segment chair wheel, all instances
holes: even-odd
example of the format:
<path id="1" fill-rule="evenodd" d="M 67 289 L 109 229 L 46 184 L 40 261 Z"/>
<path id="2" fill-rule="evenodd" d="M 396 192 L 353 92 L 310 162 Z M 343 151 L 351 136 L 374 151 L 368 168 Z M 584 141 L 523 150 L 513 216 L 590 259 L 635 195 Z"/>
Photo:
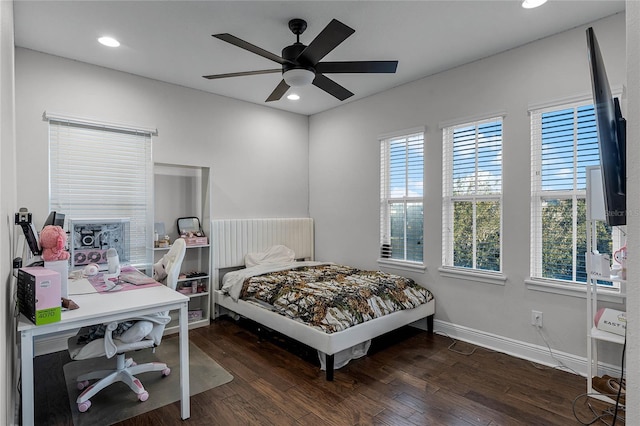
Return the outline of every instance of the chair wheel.
<path id="1" fill-rule="evenodd" d="M 82 413 L 86 412 L 90 407 L 91 406 L 91 402 L 88 400 L 84 402 L 78 404 L 78 410 Z"/>
<path id="2" fill-rule="evenodd" d="M 83 381 L 77 382 L 77 387 L 79 390 L 83 390 L 85 388 L 89 385 L 89 381 L 87 380 Z"/>
<path id="3" fill-rule="evenodd" d="M 142 393 L 138 394 L 138 400 L 142 402 L 146 401 L 149 397 L 149 395 L 147 391 L 143 391 Z"/>
<path id="4" fill-rule="evenodd" d="M 162 371 L 162 376 L 165 377 L 169 375 L 170 375 L 171 371 L 171 369 L 167 367 L 163 370 Z"/>

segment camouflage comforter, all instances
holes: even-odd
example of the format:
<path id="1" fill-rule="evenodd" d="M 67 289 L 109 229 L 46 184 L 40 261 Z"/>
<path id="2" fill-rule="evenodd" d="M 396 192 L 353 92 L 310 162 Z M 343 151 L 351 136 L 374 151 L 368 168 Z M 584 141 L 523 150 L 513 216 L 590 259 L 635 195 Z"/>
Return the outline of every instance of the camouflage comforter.
<path id="1" fill-rule="evenodd" d="M 297 320 L 328 333 L 338 332 L 354 325 L 401 310 L 414 308 L 433 299 L 431 292 L 417 284 L 411 279 L 378 271 L 366 271 L 351 267 L 333 264 L 319 264 L 310 266 L 301 266 L 246 278 L 243 282 L 239 298 L 266 306 L 283 315 Z"/>

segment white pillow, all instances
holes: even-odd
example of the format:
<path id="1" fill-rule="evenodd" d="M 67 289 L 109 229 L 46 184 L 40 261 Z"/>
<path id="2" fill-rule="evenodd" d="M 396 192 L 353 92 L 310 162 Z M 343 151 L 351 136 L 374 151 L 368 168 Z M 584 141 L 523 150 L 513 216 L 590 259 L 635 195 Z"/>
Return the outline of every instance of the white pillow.
<path id="1" fill-rule="evenodd" d="M 69 348 L 69 352 L 71 359 L 76 360 L 82 360 L 94 358 L 101 357 L 105 356 L 105 347 L 104 338 L 95 339 L 86 344 L 74 344 L 77 339 L 76 336 L 70 338 Z M 70 342 L 73 338 L 74 343 Z"/>
<path id="2" fill-rule="evenodd" d="M 245 256 L 245 265 L 247 268 L 264 264 L 293 262 L 295 259 L 295 255 L 294 251 L 283 245 L 276 245 L 269 248 L 265 252 L 247 253 Z"/>
<path id="3" fill-rule="evenodd" d="M 153 327 L 153 322 L 141 320 L 137 322 L 118 337 L 119 340 L 124 343 L 131 343 L 140 341 L 146 336 L 150 333 Z"/>

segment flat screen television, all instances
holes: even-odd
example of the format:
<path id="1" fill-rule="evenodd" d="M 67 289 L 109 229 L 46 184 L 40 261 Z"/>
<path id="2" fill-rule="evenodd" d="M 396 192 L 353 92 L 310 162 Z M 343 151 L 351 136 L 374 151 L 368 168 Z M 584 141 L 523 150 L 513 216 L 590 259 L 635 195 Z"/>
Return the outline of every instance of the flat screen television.
<path id="1" fill-rule="evenodd" d="M 590 26 L 586 31 L 588 52 L 597 129 L 600 160 L 606 216 L 606 223 L 611 226 L 626 225 L 626 121 L 622 116 L 619 100 L 612 95 L 603 60 L 594 29 Z"/>

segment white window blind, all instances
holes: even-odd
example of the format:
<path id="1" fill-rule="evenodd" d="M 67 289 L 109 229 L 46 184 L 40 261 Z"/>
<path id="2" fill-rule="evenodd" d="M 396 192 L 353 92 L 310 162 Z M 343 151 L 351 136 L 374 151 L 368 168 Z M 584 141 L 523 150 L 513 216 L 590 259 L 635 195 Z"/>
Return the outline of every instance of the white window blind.
<path id="1" fill-rule="evenodd" d="M 443 265 L 497 272 L 501 271 L 502 185 L 502 118 L 500 117 L 443 128 Z"/>
<path id="2" fill-rule="evenodd" d="M 424 252 L 423 235 L 424 231 L 423 218 L 424 142 L 424 132 L 420 132 L 381 140 L 381 174 L 380 223 L 381 257 L 397 260 L 422 263 Z"/>
<path id="3" fill-rule="evenodd" d="M 574 282 L 586 282 L 586 268 L 584 255 L 586 250 L 586 166 L 599 165 L 598 143 L 594 110 L 592 103 L 579 102 L 531 111 L 531 155 L 532 159 L 531 176 L 532 193 L 531 214 L 531 277 Z M 603 223 L 597 227 L 597 249 L 603 253 L 612 253 L 612 229 Z"/>
<path id="4" fill-rule="evenodd" d="M 147 249 L 151 247 L 153 223 L 153 167 L 151 151 L 151 135 L 150 131 L 110 127 L 103 125 L 47 117 L 49 121 L 49 174 L 50 187 L 49 208 L 65 214 L 66 218 L 81 219 L 130 218 L 130 261 L 135 266 L 150 265 L 151 252 Z"/>

